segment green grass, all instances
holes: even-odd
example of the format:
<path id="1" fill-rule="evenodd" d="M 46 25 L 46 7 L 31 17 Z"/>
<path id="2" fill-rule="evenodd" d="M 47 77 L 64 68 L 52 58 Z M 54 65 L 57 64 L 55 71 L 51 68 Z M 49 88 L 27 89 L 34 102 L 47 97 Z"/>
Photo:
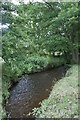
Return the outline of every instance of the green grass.
<path id="1" fill-rule="evenodd" d="M 4 60 L 0 59 L 0 120 L 3 118 L 3 120 L 6 115 L 5 109 L 4 109 L 2 105 L 3 103 L 3 98 L 2 97 L 3 93 L 2 84 L 3 86 L 2 81 L 2 65 L 3 61 Z M 5 86 L 5 88 L 6 88 L 6 87 Z M 7 91 L 8 91 L 8 90 L 7 89 Z"/>
<path id="2" fill-rule="evenodd" d="M 67 72 L 65 77 L 60 80 L 54 85 L 50 94 L 49 98 L 42 101 L 41 106 L 40 108 L 34 108 L 33 114 L 34 114 L 36 118 L 78 118 L 78 67 L 79 66 L 75 65 L 71 67 Z"/>
<path id="3" fill-rule="evenodd" d="M 2 117 L 2 112 L 1 114 L 2 110 L 2 88 L 1 77 L 0 79 L 0 120 Z"/>
<path id="4" fill-rule="evenodd" d="M 2 117 L 2 77 L 1 73 L 2 69 L 2 63 L 1 65 L 2 61 L 0 58 L 0 120 Z"/>

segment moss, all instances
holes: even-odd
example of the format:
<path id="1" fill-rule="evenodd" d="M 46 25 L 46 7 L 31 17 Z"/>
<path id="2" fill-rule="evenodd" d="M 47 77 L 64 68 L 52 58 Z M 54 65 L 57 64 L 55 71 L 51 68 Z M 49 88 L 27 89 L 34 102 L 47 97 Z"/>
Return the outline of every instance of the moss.
<path id="1" fill-rule="evenodd" d="M 41 107 L 36 109 L 36 107 L 33 111 L 33 115 L 34 114 L 36 118 L 74 118 L 78 117 L 78 65 L 75 65 L 69 69 L 66 74 L 66 76 L 59 81 L 53 86 L 52 90 L 48 99 L 42 101 L 44 102 L 41 103 Z"/>

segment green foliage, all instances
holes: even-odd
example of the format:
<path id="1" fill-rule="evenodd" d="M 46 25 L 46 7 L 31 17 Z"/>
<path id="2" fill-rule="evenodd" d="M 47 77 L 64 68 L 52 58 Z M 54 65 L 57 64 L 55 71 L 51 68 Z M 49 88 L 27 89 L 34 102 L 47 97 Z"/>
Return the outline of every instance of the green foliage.
<path id="1" fill-rule="evenodd" d="M 2 118 L 1 116 L 2 119 L 0 120 L 3 120 L 7 117 L 5 108 L 2 108 L 1 114 L 2 112 Z"/>
<path id="2" fill-rule="evenodd" d="M 77 52 L 78 46 L 80 48 L 78 45 L 78 34 L 80 31 L 78 33 L 78 15 L 79 11 L 78 4 L 76 3 L 58 3 L 52 2 L 46 3 L 48 2 L 42 3 L 37 3 L 39 2 L 29 4 L 25 4 L 15 5 L 9 2 L 4 2 L 2 6 L 2 12 L 1 10 L 2 16 L 2 24 L 8 24 L 8 29 L 6 28 L 3 29 L 2 44 L 2 49 L 3 49 L 2 54 L 2 58 L 3 58 L 5 63 L 3 63 L 3 98 L 6 99 L 10 96 L 8 90 L 14 82 L 17 82 L 19 76 L 20 76 L 24 73 L 26 73 L 37 72 L 45 69 L 49 67 L 55 67 L 64 64 L 69 61 L 70 63 L 71 59 L 71 55 L 73 58 L 77 58 Z M 58 54 L 56 57 L 55 54 L 57 52 L 62 53 L 62 55 Z M 76 59 L 72 59 L 75 60 L 77 60 Z"/>

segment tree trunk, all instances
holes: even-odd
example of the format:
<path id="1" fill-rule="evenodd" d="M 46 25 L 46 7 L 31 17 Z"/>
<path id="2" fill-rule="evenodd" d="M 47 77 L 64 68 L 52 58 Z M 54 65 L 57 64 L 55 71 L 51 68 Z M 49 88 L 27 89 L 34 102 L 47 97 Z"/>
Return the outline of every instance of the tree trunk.
<path id="1" fill-rule="evenodd" d="M 78 49 L 74 49 L 76 50 L 72 50 L 72 60 L 74 63 L 78 63 Z"/>
<path id="2" fill-rule="evenodd" d="M 78 63 L 78 48 L 74 48 L 76 49 L 72 48 L 72 60 L 74 63 Z M 74 34 L 73 30 L 70 36 L 70 38 L 73 46 L 74 40 L 74 36 L 73 32 Z M 77 39 L 77 44 L 78 44 L 78 40 Z M 78 46 L 78 45 L 77 45 L 77 46 Z"/>

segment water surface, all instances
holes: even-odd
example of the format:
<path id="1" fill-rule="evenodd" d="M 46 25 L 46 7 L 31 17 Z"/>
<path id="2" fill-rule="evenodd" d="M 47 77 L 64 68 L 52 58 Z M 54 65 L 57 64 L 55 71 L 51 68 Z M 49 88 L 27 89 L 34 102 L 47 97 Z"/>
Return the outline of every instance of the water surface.
<path id="1" fill-rule="evenodd" d="M 14 86 L 11 88 L 10 92 L 10 96 L 8 106 L 7 104 L 6 109 L 8 114 L 8 118 L 26 118 L 28 117 L 28 113 L 32 111 L 31 110 L 35 107 L 39 107 L 39 102 L 40 102 L 44 99 L 48 97 L 51 90 L 52 86 L 54 83 L 54 79 L 58 80 L 63 77 L 66 71 L 66 68 L 63 66 L 61 67 L 49 70 L 44 71 L 39 73 L 30 74 L 29 76 L 25 76 L 24 78 L 19 78 L 19 83 L 18 83 Z"/>

